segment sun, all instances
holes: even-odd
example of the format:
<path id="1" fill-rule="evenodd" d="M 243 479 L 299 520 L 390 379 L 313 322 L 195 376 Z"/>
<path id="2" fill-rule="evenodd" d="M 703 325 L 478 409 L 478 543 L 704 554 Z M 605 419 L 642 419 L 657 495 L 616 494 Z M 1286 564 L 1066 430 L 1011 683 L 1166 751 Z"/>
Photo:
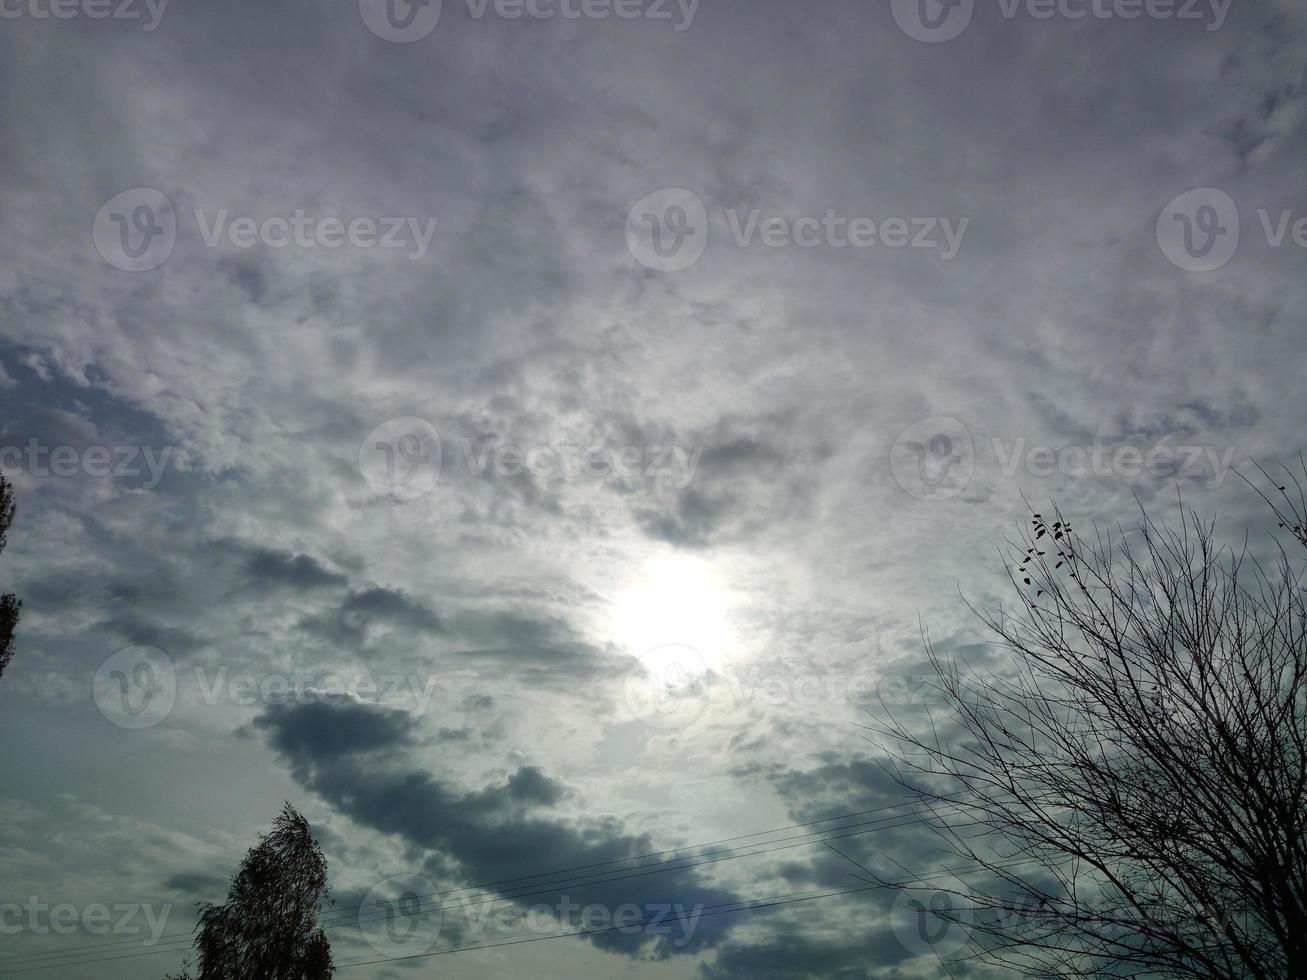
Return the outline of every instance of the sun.
<path id="1" fill-rule="evenodd" d="M 713 564 L 701 558 L 679 555 L 662 555 L 649 560 L 631 586 L 617 599 L 612 616 L 613 639 L 652 668 L 661 657 L 660 648 L 676 645 L 690 647 L 699 655 L 705 669 L 721 662 L 734 642 L 729 623 L 730 595 Z"/>

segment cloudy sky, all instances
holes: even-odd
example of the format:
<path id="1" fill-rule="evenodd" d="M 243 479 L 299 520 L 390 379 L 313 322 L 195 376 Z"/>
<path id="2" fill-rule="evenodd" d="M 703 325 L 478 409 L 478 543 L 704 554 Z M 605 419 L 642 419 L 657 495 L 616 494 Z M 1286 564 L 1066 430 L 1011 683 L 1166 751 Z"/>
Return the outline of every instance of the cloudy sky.
<path id="1" fill-rule="evenodd" d="M 828 827 L 866 864 L 921 876 L 951 867 L 878 764 L 884 752 L 860 727 L 886 703 L 926 719 L 922 624 L 946 653 L 1002 667 L 964 605 L 1006 598 L 1000 548 L 1032 504 L 1053 499 L 1080 523 L 1130 521 L 1136 497 L 1162 518 L 1184 502 L 1260 539 L 1267 525 L 1232 467 L 1303 451 L 1303 310 L 1307 304 L 1306 15 L 1296 0 L 1138 2 L 654 0 L 389 0 L 5 0 L 0 5 L 0 461 L 19 502 L 0 581 L 25 601 L 16 657 L 0 686 L 0 975 L 138 979 L 179 968 L 197 901 L 221 901 L 240 858 L 288 799 L 311 819 L 329 861 L 335 907 L 326 919 L 341 977 L 909 978 L 942 976 L 941 955 L 885 891 L 858 891 L 853 867 L 810 836 Z M 674 910 L 661 927 L 547 939 L 581 927 L 556 913 L 569 900 L 610 917 Z M 386 904 L 406 896 L 422 914 L 384 921 Z"/>

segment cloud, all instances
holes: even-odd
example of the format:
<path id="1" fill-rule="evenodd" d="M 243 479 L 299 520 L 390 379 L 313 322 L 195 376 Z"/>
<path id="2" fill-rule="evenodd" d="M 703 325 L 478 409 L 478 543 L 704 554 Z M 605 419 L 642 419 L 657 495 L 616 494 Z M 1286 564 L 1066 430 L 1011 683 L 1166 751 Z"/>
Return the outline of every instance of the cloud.
<path id="1" fill-rule="evenodd" d="M 816 937 L 790 926 L 778 925 L 772 935 L 754 937 L 748 942 L 730 942 L 719 951 L 714 962 L 700 966 L 699 980 L 855 980 L 896 980 L 907 975 L 891 968 L 913 959 L 887 928 L 873 929 L 862 941 L 852 942 L 841 934 Z M 865 910 L 869 919 L 874 914 L 869 910 Z"/>
<path id="2" fill-rule="evenodd" d="M 248 580 L 249 587 L 254 589 L 284 585 L 303 591 L 321 588 L 342 586 L 348 584 L 348 577 L 342 573 L 332 572 L 311 556 L 259 547 L 251 548 L 244 570 Z"/>
<path id="3" fill-rule="evenodd" d="M 306 703 L 270 705 L 254 720 L 254 726 L 270 734 L 271 744 L 284 756 L 302 767 L 349 755 L 399 749 L 415 742 L 416 722 L 405 711 L 348 701 L 335 705 L 322 701 L 310 701 Z"/>
<path id="4" fill-rule="evenodd" d="M 661 902 L 714 905 L 740 901 L 740 896 L 707 883 L 697 870 L 674 858 L 625 862 L 658 849 L 649 835 L 626 833 L 616 818 L 539 813 L 571 797 L 568 787 L 534 766 L 523 765 L 503 779 L 472 790 L 459 790 L 428 771 L 407 766 L 396 750 L 410 745 L 412 727 L 374 705 L 285 705 L 265 711 L 256 721 L 303 786 L 359 825 L 398 837 L 427 852 L 430 868 L 452 860 L 462 881 L 500 882 L 555 868 L 583 868 L 591 871 L 539 879 L 539 887 L 489 886 L 524 909 L 565 896 L 582 905 L 598 903 L 608 906 Z M 662 959 L 700 953 L 721 943 L 731 926 L 721 918 L 703 919 L 685 943 L 667 935 L 604 933 L 588 937 L 596 947 L 636 958 Z M 628 880 L 598 883 L 599 867 L 634 876 Z"/>
<path id="5" fill-rule="evenodd" d="M 406 635 L 437 634 L 443 632 L 443 624 L 434 611 L 400 591 L 379 586 L 371 586 L 358 591 L 352 590 L 333 610 L 308 617 L 300 624 L 303 628 L 338 645 L 361 649 L 381 633 L 396 631 Z"/>
<path id="6" fill-rule="evenodd" d="M 210 641 L 192 631 L 160 622 L 158 618 L 146 618 L 128 609 L 122 609 L 97 624 L 98 628 L 117 636 L 128 644 L 153 646 L 177 654 L 186 654 L 202 649 Z"/>
<path id="7" fill-rule="evenodd" d="M 472 17 L 450 2 L 430 38 L 392 46 L 368 32 L 353 2 L 172 3 L 157 33 L 115 20 L 14 18 L 0 32 L 0 165 L 6 233 L 0 237 L 0 443 L 173 447 L 161 480 L 15 475 L 20 507 L 0 575 L 25 601 L 18 656 L 0 685 L 0 726 L 13 744 L 38 734 L 43 764 L 9 763 L 0 781 L 38 813 L 3 839 L 25 893 L 47 894 L 87 877 L 112 896 L 236 864 L 289 779 L 338 823 L 331 873 L 351 886 L 419 850 L 439 878 L 461 883 L 610 858 L 898 801 L 861 737 L 862 706 L 841 702 L 717 705 L 686 731 L 653 730 L 626 717 L 625 684 L 642 666 L 615 648 L 611 618 L 653 557 L 685 551 L 711 565 L 730 598 L 729 642 L 713 678 L 804 672 L 839 681 L 855 671 L 919 673 L 918 631 L 976 639 L 957 591 L 991 609 L 1005 595 L 994 548 L 1031 502 L 1056 497 L 1075 520 L 1131 521 L 1138 496 L 1165 518 L 1181 484 L 1185 502 L 1260 540 L 1268 525 L 1239 481 L 1003 472 L 1001 446 L 1183 443 L 1265 460 L 1302 451 L 1302 249 L 1266 245 L 1256 211 L 1300 208 L 1307 111 L 1300 1 L 1235 4 L 1220 31 L 1174 21 L 1005 17 L 986 3 L 956 41 L 924 45 L 900 31 L 888 4 L 718 0 L 681 33 L 655 21 Z M 937 976 L 935 959 L 895 960 L 877 903 L 775 912 L 752 934 L 741 916 L 703 920 L 702 959 L 720 975 Z M 728 219 L 758 215 L 971 218 L 954 261 L 913 249 L 737 246 Z M 387 249 L 207 246 L 194 216 L 438 218 L 429 253 L 418 261 Z M 210 704 L 195 696 L 193 665 L 207 677 L 390 674 L 440 681 L 426 713 L 396 714 L 351 700 L 325 707 Z M 119 643 L 158 645 L 183 666 L 174 713 L 146 733 L 115 730 L 91 702 L 89 678 Z M 1227 268 L 1195 276 L 1171 265 L 1156 244 L 1155 221 L 1178 192 L 1221 186 L 1241 207 L 1243 242 Z M 784 852 L 778 860 L 635 880 L 619 893 L 707 901 L 846 882 L 841 858 Z M 90 235 L 97 209 L 122 190 L 146 185 L 167 194 L 180 224 L 174 253 L 152 273 L 127 273 L 102 260 Z M 670 185 L 697 192 L 711 219 L 703 258 L 678 274 L 648 271 L 625 248 L 624 225 L 633 203 Z M 955 498 L 924 501 L 896 482 L 889 451 L 900 433 L 932 415 L 956 419 L 973 445 L 975 474 Z M 375 492 L 359 469 L 360 448 L 380 424 L 421 417 L 441 434 L 443 465 L 431 492 L 408 502 Z M 636 473 L 509 472 L 493 462 L 498 448 L 635 450 Z M 886 846 L 913 869 L 937 866 L 920 828 L 851 839 L 861 859 Z M 122 827 L 90 823 L 47 796 L 52 771 L 67 790 L 118 808 Z M 546 961 L 540 972 L 608 976 L 613 964 L 590 953 Z M 185 828 L 197 838 L 165 861 L 140 828 Z M 265 739 L 290 770 L 253 764 L 236 731 Z M 649 452 L 683 450 L 656 474 Z"/>
<path id="8" fill-rule="evenodd" d="M 164 883 L 165 887 L 199 901 L 220 901 L 226 893 L 230 879 L 219 874 L 200 871 L 187 871 L 172 875 Z"/>

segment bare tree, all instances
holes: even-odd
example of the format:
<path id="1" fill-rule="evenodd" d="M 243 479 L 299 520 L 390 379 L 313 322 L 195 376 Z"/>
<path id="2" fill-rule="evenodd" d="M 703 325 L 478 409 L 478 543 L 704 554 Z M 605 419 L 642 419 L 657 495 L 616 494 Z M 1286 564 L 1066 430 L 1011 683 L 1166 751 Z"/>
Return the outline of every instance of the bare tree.
<path id="1" fill-rule="evenodd" d="M 327 883 L 327 864 L 305 818 L 287 802 L 272 829 L 247 855 L 233 879 L 226 903 L 202 907 L 195 947 L 199 958 L 198 980 L 329 980 L 334 971 L 329 943 L 318 923 L 319 906 L 329 891 Z M 189 980 L 185 972 L 168 980 Z"/>
<path id="2" fill-rule="evenodd" d="M 968 957 L 1038 977 L 1298 978 L 1307 976 L 1307 616 L 1300 569 L 1282 547 L 1268 569 L 1247 548 L 1221 548 L 1214 527 L 1188 510 L 1174 527 L 1161 526 L 1144 513 L 1136 529 L 1079 536 L 1060 512 L 1037 514 L 1011 547 L 1010 577 L 1022 600 L 1018 609 L 979 615 L 1011 659 L 1010 668 L 983 675 L 944 656 L 925 639 L 952 725 L 923 734 L 896 718 L 878 730 L 889 738 L 892 771 L 932 814 L 927 823 L 974 874 L 958 874 L 934 912 L 969 932 Z M 1281 522 L 1299 536 L 1307 509 L 1281 490 Z M 876 873 L 876 881 L 911 890 L 925 885 Z"/>
<path id="3" fill-rule="evenodd" d="M 12 593 L 0 594 L 0 675 L 1 677 L 13 656 L 13 641 L 21 610 L 21 601 Z M 15 512 L 15 504 L 12 487 L 4 478 L 0 476 L 0 553 L 7 543 L 7 533 L 11 525 Z"/>
<path id="4" fill-rule="evenodd" d="M 1304 481 L 1307 477 L 1307 461 L 1300 454 L 1298 473 L 1281 463 L 1279 468 L 1284 474 L 1285 484 L 1281 485 L 1265 468 L 1258 464 L 1258 468 L 1264 478 L 1275 485 L 1275 489 L 1269 494 L 1263 491 L 1250 481 L 1245 479 L 1262 498 L 1277 518 L 1279 528 L 1288 530 L 1303 547 L 1307 548 L 1307 490 L 1304 486 Z"/>

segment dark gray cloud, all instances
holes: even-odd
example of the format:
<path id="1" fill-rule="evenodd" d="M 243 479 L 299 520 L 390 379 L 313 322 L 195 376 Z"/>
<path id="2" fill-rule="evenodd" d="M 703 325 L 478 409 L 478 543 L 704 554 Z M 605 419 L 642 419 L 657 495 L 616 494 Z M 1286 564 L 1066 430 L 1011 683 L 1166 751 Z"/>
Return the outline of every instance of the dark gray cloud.
<path id="1" fill-rule="evenodd" d="M 268 732 L 273 748 L 302 768 L 339 757 L 363 753 L 398 750 L 414 742 L 415 722 L 405 711 L 349 702 L 334 705 L 322 700 L 307 703 L 271 705 L 253 722 L 256 728 Z"/>
<path id="2" fill-rule="evenodd" d="M 742 897 L 710 884 L 682 858 L 625 862 L 658 849 L 649 835 L 627 833 L 618 819 L 537 810 L 557 806 L 572 795 L 562 783 L 533 766 L 521 766 L 505 779 L 469 791 L 459 790 L 424 770 L 411 768 L 392 751 L 407 745 L 412 729 L 393 714 L 366 705 L 284 705 L 264 712 L 256 721 L 303 785 L 356 823 L 399 838 L 432 853 L 427 863 L 434 868 L 449 859 L 466 882 L 500 882 L 558 868 L 595 868 L 631 876 L 629 880 L 599 883 L 599 871 L 541 878 L 527 886 L 492 886 L 524 908 L 565 895 L 575 903 L 607 905 L 663 903 L 712 906 L 740 901 Z M 683 944 L 665 935 L 602 933 L 588 938 L 599 948 L 637 958 L 664 958 L 699 954 L 721 943 L 730 930 L 730 923 L 718 918 L 703 920 Z"/>
<path id="3" fill-rule="evenodd" d="M 333 572 L 312 556 L 279 551 L 265 548 L 252 548 L 245 569 L 251 588 L 272 587 L 284 585 L 303 590 L 344 585 L 348 583 L 348 577 L 338 572 Z"/>
<path id="4" fill-rule="evenodd" d="M 421 602 L 408 596 L 401 591 L 373 585 L 358 591 L 352 591 L 331 611 L 305 618 L 303 628 L 341 646 L 362 648 L 374 637 L 375 631 L 396 630 L 408 635 L 442 633 L 443 625 L 437 614 Z"/>
<path id="5" fill-rule="evenodd" d="M 205 646 L 208 641 L 189 630 L 161 622 L 156 618 L 143 617 L 127 609 L 123 609 L 97 624 L 97 628 L 112 634 L 129 644 L 146 645 L 181 654 L 191 653 Z"/>
<path id="6" fill-rule="evenodd" d="M 190 898 L 230 871 L 287 794 L 315 809 L 346 905 L 387 867 L 416 861 L 452 884 L 611 858 L 899 801 L 861 730 L 867 707 L 823 693 L 862 672 L 880 681 L 921 675 L 920 624 L 979 667 L 997 667 L 956 593 L 990 609 L 1006 596 L 994 547 L 1034 502 L 1056 497 L 1077 521 L 1129 522 L 1140 499 L 1164 517 L 1183 501 L 1262 541 L 1267 522 L 1236 477 L 1190 472 L 1037 473 L 1016 450 L 1186 446 L 1266 461 L 1302 451 L 1302 248 L 1267 243 L 1258 210 L 1301 217 L 1307 90 L 1299 0 L 1234 3 L 1219 30 L 1175 20 L 1036 17 L 981 0 L 965 33 L 942 45 L 908 38 L 885 3 L 704 0 L 687 31 L 656 21 L 476 17 L 449 0 L 431 36 L 400 46 L 372 35 L 352 1 L 174 3 L 155 32 L 118 19 L 17 17 L 1 30 L 0 446 L 172 448 L 159 478 L 13 472 L 19 508 L 0 578 L 26 601 L 17 657 L 0 686 L 0 745 L 38 744 L 41 753 L 0 755 L 0 881 L 55 901 L 172 888 Z M 885 898 L 858 898 L 705 921 L 684 975 L 918 978 L 942 971 L 887 935 Z M 731 217 L 967 217 L 971 225 L 952 261 L 913 249 L 737 246 Z M 438 218 L 428 252 L 206 244 L 199 222 L 228 217 Z M 401 677 L 431 694 L 420 712 L 348 700 L 329 705 L 206 702 L 194 674 Z M 89 698 L 90 677 L 118 647 L 159 646 L 176 662 L 180 695 L 167 721 L 145 732 L 116 729 Z M 800 851 L 660 880 L 661 894 L 705 902 L 848 884 L 848 865 L 834 854 Z M 1157 246 L 1156 219 L 1179 192 L 1220 187 L 1240 206 L 1242 243 L 1228 266 L 1206 274 L 1177 269 Z M 672 185 L 698 193 L 709 215 L 708 246 L 690 269 L 658 274 L 635 261 L 623 239 L 632 204 Z M 684 729 L 646 725 L 630 702 L 651 631 L 704 650 L 713 701 Z M 111 196 L 140 186 L 167 194 L 180 224 L 173 254 L 154 271 L 127 273 L 101 258 L 90 229 Z M 358 465 L 368 435 L 390 419 L 425 419 L 442 440 L 440 479 L 412 501 L 376 491 Z M 891 467 L 891 446 L 908 427 L 940 415 L 956 421 L 975 461 L 966 486 L 949 499 L 922 500 Z M 565 473 L 498 466 L 496 452 L 571 448 L 634 452 L 634 472 Z M 938 867 L 933 838 L 909 825 L 846 842 L 861 861 L 888 850 L 914 870 Z M 607 977 L 613 962 L 593 949 L 540 942 L 523 961 L 541 973 Z M 644 595 L 641 584 L 661 562 L 708 571 L 702 595 Z M 741 690 L 752 671 L 817 678 L 817 703 Z M 76 980 L 139 977 L 128 962 L 85 967 Z M 672 448 L 685 457 L 662 474 L 649 461 Z M 657 895 L 654 878 L 605 897 Z"/>

